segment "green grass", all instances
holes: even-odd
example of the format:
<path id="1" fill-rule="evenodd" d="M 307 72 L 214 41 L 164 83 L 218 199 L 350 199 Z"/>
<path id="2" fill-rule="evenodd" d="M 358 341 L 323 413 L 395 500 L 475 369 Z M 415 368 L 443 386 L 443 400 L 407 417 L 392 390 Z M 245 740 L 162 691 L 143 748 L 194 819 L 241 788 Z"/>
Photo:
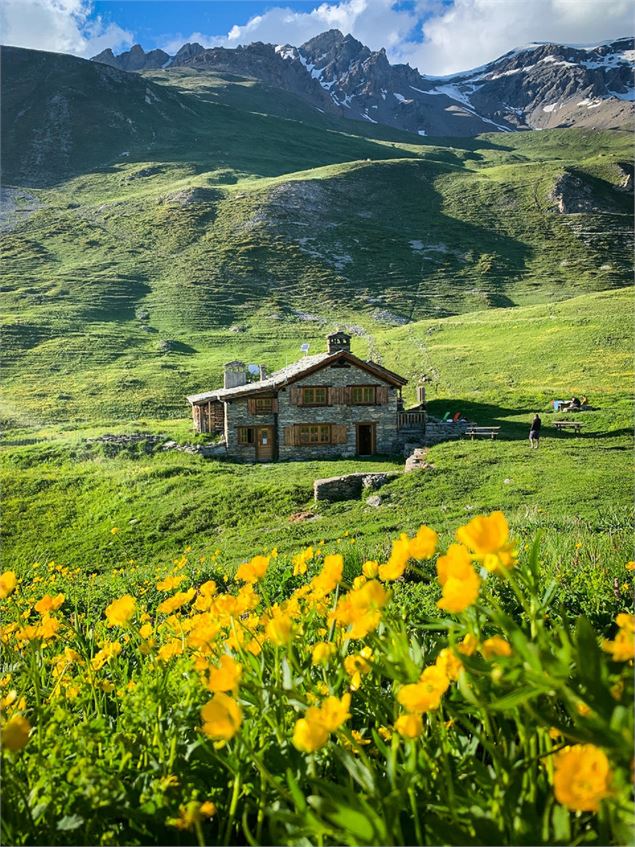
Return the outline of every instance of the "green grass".
<path id="1" fill-rule="evenodd" d="M 632 308 L 632 292 L 619 291 L 582 296 L 559 304 L 490 311 L 422 323 L 377 334 L 372 338 L 385 363 L 415 380 L 424 372 L 434 377 L 428 388 L 432 414 L 459 409 L 474 421 L 502 426 L 501 440 L 445 443 L 429 449 L 430 470 L 403 476 L 381 490 L 386 500 L 376 509 L 359 500 L 336 504 L 315 504 L 312 500 L 312 480 L 361 469 L 399 469 L 403 460 L 304 462 L 255 467 L 210 460 L 174 452 L 146 455 L 138 449 L 111 456 L 102 444 L 86 441 L 104 432 L 155 432 L 180 441 L 192 440 L 189 421 L 133 417 L 128 423 L 99 421 L 81 426 L 70 424 L 9 430 L 3 451 L 5 564 L 25 568 L 35 561 L 55 560 L 102 573 L 108 585 L 112 568 L 134 559 L 144 574 L 164 566 L 191 544 L 193 561 L 218 549 L 230 571 L 246 556 L 276 546 L 285 554 L 311 543 L 349 549 L 353 535 L 359 557 L 384 555 L 390 538 L 425 522 L 441 530 L 443 544 L 451 541 L 451 528 L 477 513 L 503 508 L 518 535 L 527 541 L 541 533 L 545 575 L 555 574 L 569 590 L 572 606 L 604 619 L 626 600 L 624 563 L 631 558 L 632 409 L 629 397 L 630 335 L 622 316 Z M 555 432 L 550 400 L 585 393 L 596 410 L 580 414 L 582 436 Z M 535 410 L 543 415 L 544 435 L 539 451 L 530 451 L 526 441 L 530 418 Z M 368 338 L 357 338 L 354 347 L 363 356 Z M 294 520 L 302 511 L 313 518 Z"/>

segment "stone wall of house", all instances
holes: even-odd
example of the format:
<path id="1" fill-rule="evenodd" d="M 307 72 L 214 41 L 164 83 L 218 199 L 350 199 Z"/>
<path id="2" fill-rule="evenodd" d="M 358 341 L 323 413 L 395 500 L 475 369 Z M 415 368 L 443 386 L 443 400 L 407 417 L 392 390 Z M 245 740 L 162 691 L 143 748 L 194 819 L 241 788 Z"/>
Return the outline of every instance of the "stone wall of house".
<path id="1" fill-rule="evenodd" d="M 240 461 L 251 462 L 256 462 L 256 448 L 255 439 L 253 444 L 244 445 L 238 443 L 238 427 L 252 427 L 269 425 L 275 427 L 275 417 L 274 413 L 264 414 L 260 413 L 256 414 L 249 413 L 248 398 L 237 398 L 225 403 L 225 440 L 227 448 L 227 455 L 233 459 Z"/>
<path id="2" fill-rule="evenodd" d="M 388 401 L 384 404 L 370 406 L 341 404 L 321 407 L 305 407 L 292 404 L 290 386 L 278 392 L 279 405 L 278 426 L 280 459 L 314 459 L 356 456 L 356 423 L 374 423 L 376 427 L 376 453 L 392 453 L 397 450 L 396 431 L 397 400 L 399 396 L 399 390 L 354 365 L 343 367 L 327 366 L 295 382 L 293 386 L 331 386 L 370 385 L 387 387 Z M 314 424 L 328 423 L 346 426 L 347 434 L 345 443 L 326 445 L 284 445 L 284 428 L 296 424 Z"/>
<path id="3" fill-rule="evenodd" d="M 278 404 L 278 414 L 250 414 L 247 398 L 237 398 L 225 404 L 225 435 L 228 457 L 240 461 L 256 461 L 256 445 L 252 444 L 247 446 L 238 444 L 238 428 L 244 426 L 272 425 L 277 446 L 277 459 L 284 460 L 325 459 L 356 456 L 356 423 L 374 423 L 376 430 L 376 453 L 390 453 L 399 452 L 400 444 L 396 426 L 399 390 L 354 365 L 335 367 L 329 365 L 293 383 L 293 387 L 312 386 L 343 387 L 353 385 L 386 386 L 388 398 L 386 403 L 373 406 L 341 404 L 325 406 L 303 407 L 292 402 L 292 386 L 281 389 L 277 392 Z M 338 424 L 346 427 L 346 439 L 344 443 L 321 445 L 295 445 L 285 444 L 285 428 L 298 424 L 317 424 L 321 423 Z"/>

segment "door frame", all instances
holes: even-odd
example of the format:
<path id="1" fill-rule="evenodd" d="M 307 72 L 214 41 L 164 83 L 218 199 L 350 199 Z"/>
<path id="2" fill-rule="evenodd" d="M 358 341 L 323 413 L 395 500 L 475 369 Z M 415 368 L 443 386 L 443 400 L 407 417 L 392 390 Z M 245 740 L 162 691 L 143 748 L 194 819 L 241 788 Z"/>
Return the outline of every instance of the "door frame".
<path id="1" fill-rule="evenodd" d="M 275 453 L 275 429 L 273 425 L 269 424 L 257 424 L 255 427 L 255 449 L 256 461 L 274 461 Z M 270 442 L 270 447 L 268 447 L 269 453 L 265 458 L 261 458 L 260 451 L 259 431 L 266 428 L 269 432 Z"/>
<path id="2" fill-rule="evenodd" d="M 356 424 L 356 455 L 359 456 L 376 455 L 376 423 L 371 421 L 366 422 L 362 421 L 357 423 Z M 366 426 L 370 428 L 370 453 L 360 454 L 360 426 Z"/>

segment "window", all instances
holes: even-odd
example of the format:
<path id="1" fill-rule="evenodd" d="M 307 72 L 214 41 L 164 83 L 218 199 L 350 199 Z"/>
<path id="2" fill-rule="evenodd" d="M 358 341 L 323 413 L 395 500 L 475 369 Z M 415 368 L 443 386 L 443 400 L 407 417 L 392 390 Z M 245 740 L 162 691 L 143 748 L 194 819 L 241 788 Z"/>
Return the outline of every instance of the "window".
<path id="1" fill-rule="evenodd" d="M 323 406 L 328 405 L 328 388 L 324 386 L 318 386 L 314 387 L 302 387 L 302 405 L 307 406 Z"/>
<path id="2" fill-rule="evenodd" d="M 311 424 L 309 425 L 299 425 L 299 443 L 303 445 L 308 445 L 331 444 L 331 424 Z"/>
<path id="3" fill-rule="evenodd" d="M 351 386 L 351 403 L 354 405 L 376 405 L 376 386 Z"/>
<path id="4" fill-rule="evenodd" d="M 237 432 L 237 441 L 240 446 L 247 446 L 255 444 L 255 435 L 253 427 L 238 427 Z"/>
<path id="5" fill-rule="evenodd" d="M 254 403 L 256 413 L 268 413 L 272 412 L 273 408 L 273 398 L 269 397 L 259 397 L 255 399 L 255 405 Z"/>

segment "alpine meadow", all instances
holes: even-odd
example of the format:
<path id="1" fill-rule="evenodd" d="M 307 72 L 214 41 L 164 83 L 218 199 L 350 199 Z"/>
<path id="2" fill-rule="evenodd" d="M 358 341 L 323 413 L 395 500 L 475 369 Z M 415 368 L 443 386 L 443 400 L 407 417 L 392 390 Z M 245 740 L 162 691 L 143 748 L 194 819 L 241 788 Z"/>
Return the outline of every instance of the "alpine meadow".
<path id="1" fill-rule="evenodd" d="M 11 46 L 1 49 L 2 430 L 0 440 L 3 518 L 1 575 L 2 843 L 20 845 L 628 845 L 633 840 L 633 663 L 635 656 L 633 516 L 633 38 L 620 38 L 591 47 L 536 43 L 449 78 L 427 76 L 333 29 L 298 46 L 254 43 L 232 49 L 187 43 L 177 53 L 104 50 L 92 59 Z"/>

